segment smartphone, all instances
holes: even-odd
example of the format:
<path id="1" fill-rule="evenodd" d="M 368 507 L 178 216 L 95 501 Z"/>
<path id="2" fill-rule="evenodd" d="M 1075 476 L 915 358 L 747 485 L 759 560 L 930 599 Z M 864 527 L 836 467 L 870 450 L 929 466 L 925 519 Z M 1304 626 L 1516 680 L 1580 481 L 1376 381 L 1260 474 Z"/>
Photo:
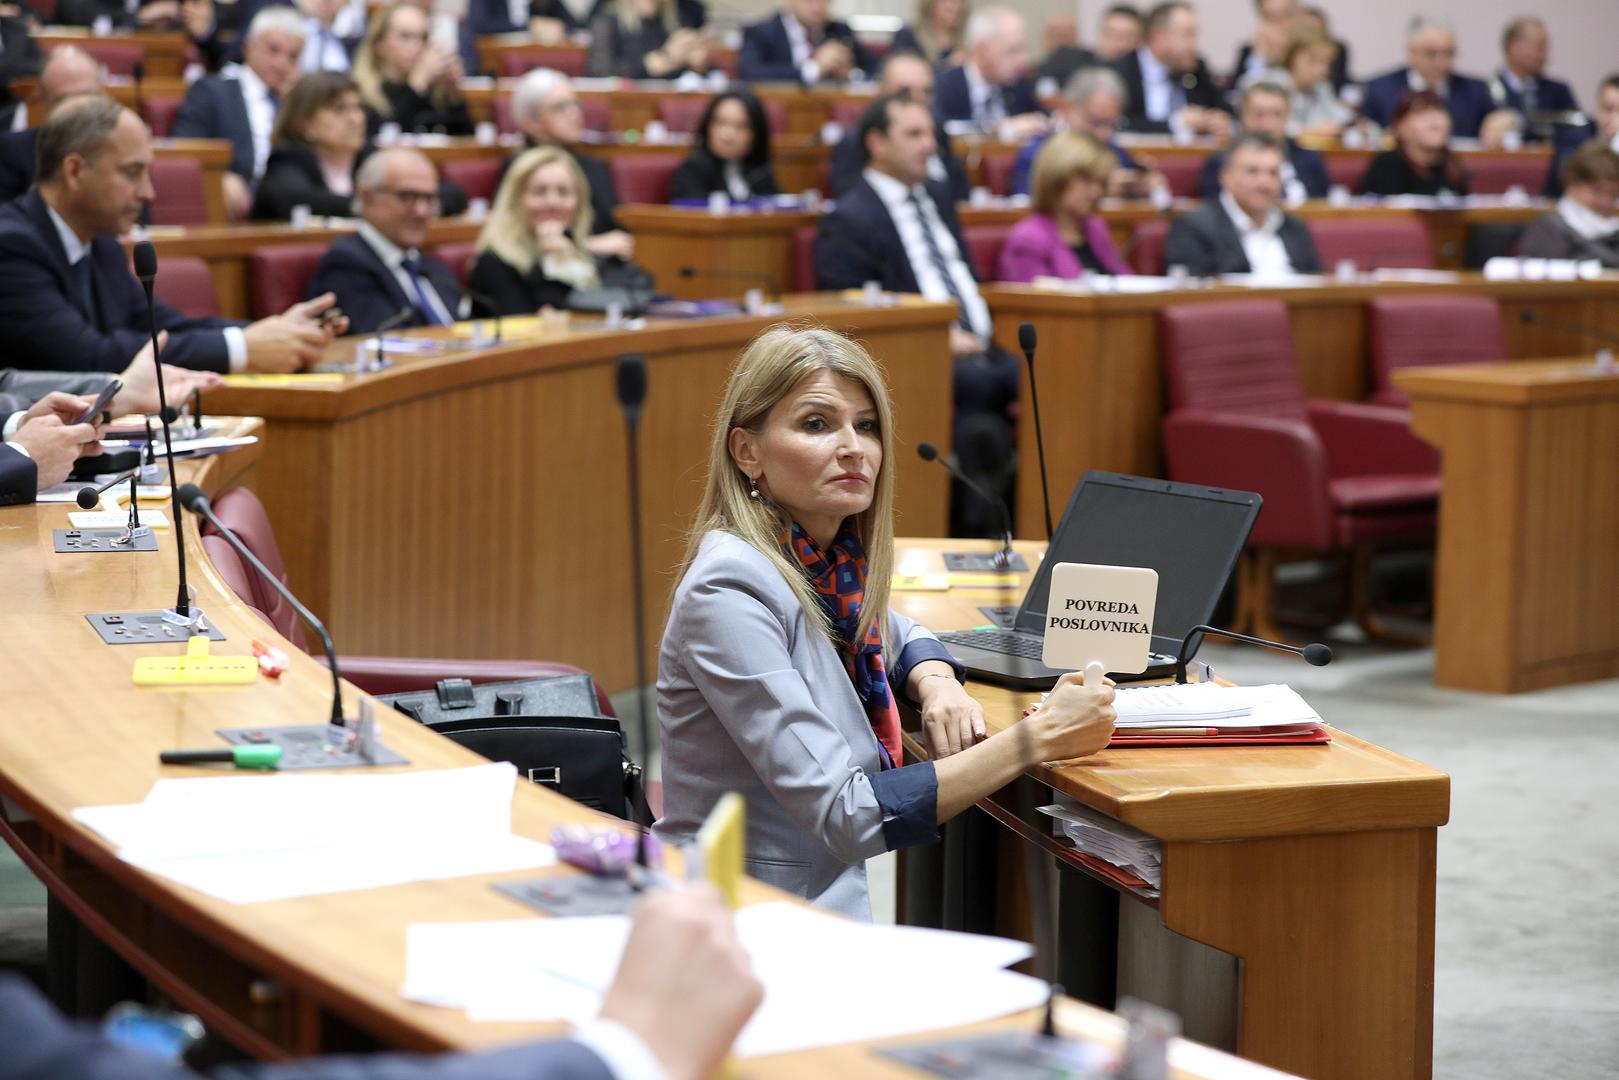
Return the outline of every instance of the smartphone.
<path id="1" fill-rule="evenodd" d="M 99 416 L 111 401 L 122 389 L 121 380 L 113 379 L 106 386 L 92 405 L 87 408 L 73 423 L 76 425 L 91 422 L 94 417 Z"/>
<path id="2" fill-rule="evenodd" d="M 327 326 L 343 316 L 342 308 L 334 306 L 326 310 L 319 318 L 319 324 L 323 327 Z"/>
<path id="3" fill-rule="evenodd" d="M 180 1066 L 187 1050 L 204 1036 L 203 1026 L 197 1018 L 189 1015 L 152 1009 L 126 1002 L 111 1009 L 102 1023 L 102 1033 L 111 1042 L 147 1055 L 169 1066 Z"/>

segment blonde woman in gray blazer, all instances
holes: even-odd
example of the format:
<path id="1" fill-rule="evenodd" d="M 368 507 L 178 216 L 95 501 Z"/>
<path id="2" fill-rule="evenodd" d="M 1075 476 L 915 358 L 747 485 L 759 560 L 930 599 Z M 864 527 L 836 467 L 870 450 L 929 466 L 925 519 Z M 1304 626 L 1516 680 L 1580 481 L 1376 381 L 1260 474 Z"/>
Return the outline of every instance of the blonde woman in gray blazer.
<path id="1" fill-rule="evenodd" d="M 737 790 L 747 801 L 747 873 L 854 918 L 871 918 L 864 861 L 884 851 L 934 841 L 940 824 L 1006 784 L 1038 762 L 1082 757 L 1106 746 L 1113 728 L 1112 686 L 1085 687 L 1077 674 L 1064 677 L 1041 712 L 986 739 L 983 711 L 961 685 L 962 670 L 927 629 L 887 608 L 893 557 L 892 409 L 879 367 L 861 346 L 829 330 L 777 327 L 754 339 L 734 367 L 714 430 L 707 480 L 661 646 L 657 690 L 663 741 L 664 812 L 655 829 L 665 841 L 689 842 L 722 794 Z M 932 760 L 902 767 L 895 696 L 918 707 Z"/>

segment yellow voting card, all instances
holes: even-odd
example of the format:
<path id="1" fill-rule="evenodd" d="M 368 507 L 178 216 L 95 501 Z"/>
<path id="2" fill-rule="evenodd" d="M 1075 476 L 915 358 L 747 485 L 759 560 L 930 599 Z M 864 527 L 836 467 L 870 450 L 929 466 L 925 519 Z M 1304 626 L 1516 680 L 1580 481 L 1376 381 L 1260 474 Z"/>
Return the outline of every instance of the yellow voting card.
<path id="1" fill-rule="evenodd" d="M 251 656 L 214 657 L 210 653 L 210 640 L 206 636 L 194 635 L 188 639 L 186 654 L 176 657 L 143 657 L 135 661 L 133 676 L 134 684 L 141 686 L 214 685 L 250 684 L 256 681 L 259 670 L 257 659 Z"/>
<path id="2" fill-rule="evenodd" d="M 315 372 L 307 373 L 264 373 L 244 372 L 223 376 L 227 387 L 242 388 L 277 388 L 293 386 L 307 386 L 337 384 L 342 382 L 346 376 L 340 373 Z"/>
<path id="3" fill-rule="evenodd" d="M 734 910 L 739 906 L 745 844 L 745 801 L 739 793 L 731 792 L 721 798 L 698 831 L 696 841 L 703 860 L 704 873 L 720 892 L 728 906 Z"/>

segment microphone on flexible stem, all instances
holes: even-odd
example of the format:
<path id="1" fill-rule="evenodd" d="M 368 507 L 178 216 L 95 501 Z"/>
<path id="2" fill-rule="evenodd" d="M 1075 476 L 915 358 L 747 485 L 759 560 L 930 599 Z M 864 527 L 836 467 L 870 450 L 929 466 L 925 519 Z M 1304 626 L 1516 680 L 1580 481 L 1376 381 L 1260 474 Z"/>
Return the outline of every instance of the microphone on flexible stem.
<path id="1" fill-rule="evenodd" d="M 773 275 L 763 271 L 724 268 L 720 269 L 700 268 L 689 264 L 679 268 L 679 275 L 685 279 L 702 278 L 715 278 L 725 280 L 752 281 L 761 283 L 775 300 L 779 301 L 782 294 L 777 281 Z"/>
<path id="2" fill-rule="evenodd" d="M 1012 544 L 1013 536 L 1010 515 L 1003 500 L 969 476 L 951 458 L 941 455 L 935 445 L 930 442 L 922 442 L 917 445 L 917 453 L 922 460 L 941 464 L 954 478 L 998 510 L 1004 527 L 1001 534 L 1002 548 L 995 554 L 994 563 L 997 568 L 1009 568 L 1012 563 Z"/>
<path id="3" fill-rule="evenodd" d="M 191 426 L 195 435 L 201 437 L 204 421 L 202 407 L 200 386 L 193 389 L 186 399 L 186 406 L 191 414 Z"/>
<path id="4" fill-rule="evenodd" d="M 329 722 L 340 727 L 344 722 L 341 693 L 341 679 L 334 643 L 326 627 L 288 588 L 278 575 L 274 574 L 241 540 L 239 536 L 217 517 L 205 492 L 197 484 L 189 483 L 177 490 L 177 504 L 207 521 L 244 561 L 274 589 L 320 638 L 332 676 L 333 694 Z M 175 523 L 176 535 L 178 540 L 178 522 Z"/>
<path id="5" fill-rule="evenodd" d="M 627 446 L 630 535 L 632 554 L 631 567 L 636 691 L 639 710 L 639 727 L 642 752 L 650 764 L 650 704 L 647 693 L 646 639 L 644 617 L 638 429 L 640 415 L 647 393 L 647 374 L 645 360 L 640 354 L 628 353 L 619 357 L 616 372 L 616 392 L 625 423 Z M 644 876 L 647 868 L 647 835 L 651 827 L 647 825 L 646 778 L 643 774 L 636 810 L 638 827 L 636 861 Z"/>
<path id="6" fill-rule="evenodd" d="M 1026 360 L 1040 471 L 1046 535 L 1049 543 L 1053 532 L 1048 480 L 1034 363 L 1034 356 L 1037 345 L 1037 332 L 1032 322 L 1023 322 L 1018 327 L 1019 344 Z"/>
<path id="7" fill-rule="evenodd" d="M 373 333 L 375 358 L 369 370 L 377 370 L 388 366 L 384 350 L 384 334 L 396 329 L 415 318 L 417 313 L 414 307 L 407 305 L 377 327 Z"/>
<path id="8" fill-rule="evenodd" d="M 160 409 L 166 418 L 169 410 L 161 361 L 155 312 L 154 283 L 157 272 L 157 257 L 154 246 L 148 239 L 134 244 L 133 257 L 135 272 L 143 287 L 146 296 L 153 361 L 156 371 Z M 190 603 L 183 541 L 180 536 L 179 525 L 181 506 L 169 422 L 165 422 L 162 427 L 168 461 L 172 513 L 178 569 L 178 584 L 176 604 L 172 612 L 172 620 L 190 627 L 195 621 Z"/>
<path id="9" fill-rule="evenodd" d="M 1574 333 L 1592 341 L 1601 342 L 1605 344 L 1619 344 L 1619 334 L 1594 328 L 1578 323 L 1545 318 L 1542 314 L 1532 309 L 1520 312 L 1519 319 L 1524 324 L 1542 326 Z"/>
<path id="10" fill-rule="evenodd" d="M 98 486 L 88 485 L 80 488 L 76 494 L 76 504 L 83 510 L 94 510 L 99 503 L 101 495 L 112 487 L 138 476 L 141 470 L 137 468 L 118 475 Z"/>
<path id="11" fill-rule="evenodd" d="M 1201 646 L 1201 635 L 1210 634 L 1258 646 L 1299 655 L 1311 666 L 1325 666 L 1333 660 L 1333 652 L 1327 645 L 1318 642 L 1308 644 L 1302 647 L 1243 634 L 1202 624 L 1191 627 L 1183 639 L 1176 655 L 1176 682 L 1184 684 L 1186 680 L 1186 666 L 1198 649 L 1193 644 L 1194 638 L 1198 638 L 1197 645 Z"/>
<path id="12" fill-rule="evenodd" d="M 490 313 L 494 323 L 494 344 L 499 344 L 503 341 L 502 326 L 502 317 L 499 306 L 486 294 L 469 288 L 467 294 L 477 307 Z"/>

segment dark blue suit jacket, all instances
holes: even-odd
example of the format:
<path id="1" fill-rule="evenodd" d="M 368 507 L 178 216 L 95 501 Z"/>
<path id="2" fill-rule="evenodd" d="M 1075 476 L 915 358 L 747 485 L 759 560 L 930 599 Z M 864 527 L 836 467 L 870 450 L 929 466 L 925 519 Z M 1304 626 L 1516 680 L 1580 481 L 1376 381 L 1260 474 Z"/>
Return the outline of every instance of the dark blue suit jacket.
<path id="1" fill-rule="evenodd" d="M 172 135 L 177 138 L 208 138 L 229 140 L 232 147 L 230 170 L 250 182 L 254 179 L 254 151 L 253 136 L 241 83 L 237 80 L 216 75 L 203 78 L 191 85 L 176 115 Z"/>
<path id="2" fill-rule="evenodd" d="M 1453 73 L 1449 81 L 1447 103 L 1453 121 L 1453 136 L 1473 138 L 1478 136 L 1483 120 L 1495 107 L 1489 90 L 1484 81 Z M 1365 84 L 1361 110 L 1363 115 L 1383 127 L 1389 127 L 1399 102 L 1409 89 L 1408 68 L 1401 68 L 1375 78 Z"/>
<path id="3" fill-rule="evenodd" d="M 0 442 L 0 506 L 34 503 L 37 491 L 37 467 L 29 456 Z"/>
<path id="4" fill-rule="evenodd" d="M 7 365 L 35 370 L 121 372 L 149 338 L 145 293 L 134 277 L 122 245 L 113 236 L 96 236 L 90 246 L 94 302 L 87 311 L 77 280 L 37 188 L 0 209 L 0 340 L 5 340 Z M 171 333 L 162 360 L 181 366 L 225 372 L 228 367 L 228 352 L 222 329 L 245 324 L 227 319 L 191 319 L 158 300 L 155 305 L 157 328 Z"/>
<path id="5" fill-rule="evenodd" d="M 867 281 L 878 280 L 886 291 L 916 293 L 920 288 L 897 227 L 878 193 L 862 178 L 837 199 L 836 208 L 821 219 L 814 248 L 814 266 L 819 289 L 828 290 L 859 288 Z M 964 259 L 969 252 L 948 189 L 942 184 L 929 180 L 925 185 Z"/>
<path id="6" fill-rule="evenodd" d="M 1574 111 L 1578 109 L 1577 101 L 1569 85 L 1561 81 L 1540 76 L 1536 81 L 1536 109 L 1540 111 Z M 1522 93 L 1511 86 L 1499 72 L 1488 83 L 1495 105 L 1522 112 L 1524 108 Z"/>
<path id="7" fill-rule="evenodd" d="M 528 24 L 526 20 L 519 24 L 512 21 L 510 15 L 510 6 L 507 0 L 470 0 L 465 23 L 474 36 L 527 32 Z M 583 24 L 566 5 L 558 0 L 545 11 L 545 16 L 560 19 L 569 33 L 586 28 Z"/>
<path id="8" fill-rule="evenodd" d="M 0 134 L 0 203 L 9 202 L 19 197 L 31 187 L 35 176 L 36 160 L 36 134 L 34 128 L 21 131 Z"/>
<path id="9" fill-rule="evenodd" d="M 1289 139 L 1288 144 L 1289 156 L 1296 174 L 1308 193 L 1310 199 L 1326 198 L 1330 187 L 1330 180 L 1322 157 L 1318 152 L 1301 147 Z M 1201 199 L 1216 199 L 1220 192 L 1219 174 L 1226 156 L 1224 151 L 1209 155 L 1201 171 L 1198 182 L 1198 194 Z"/>
<path id="10" fill-rule="evenodd" d="M 1041 135 L 1025 143 L 1019 150 L 1015 158 L 1011 182 L 1011 194 L 1030 194 L 1033 164 L 1048 136 Z M 1139 165 L 1128 151 L 1115 140 L 1108 143 L 1108 148 L 1115 156 L 1119 168 L 1132 171 L 1139 170 Z"/>
<path id="11" fill-rule="evenodd" d="M 801 72 L 794 62 L 791 45 L 779 11 L 762 20 L 744 28 L 738 63 L 739 77 L 744 82 L 802 82 Z M 854 55 L 854 66 L 868 75 L 874 73 L 875 58 L 856 38 L 851 28 L 846 23 L 831 21 L 825 27 L 825 39 L 841 41 L 850 47 Z"/>
<path id="12" fill-rule="evenodd" d="M 941 72 L 936 78 L 935 110 L 940 119 L 947 122 L 969 121 L 973 119 L 972 102 L 964 65 Z M 1043 112 L 1035 96 L 1032 82 L 1025 77 L 1010 85 L 1001 87 L 1007 117 L 1033 112 Z"/>
<path id="13" fill-rule="evenodd" d="M 370 1054 L 273 1063 L 241 1062 L 212 1067 L 207 1075 L 213 1080 L 535 1080 L 613 1080 L 604 1062 L 579 1042 L 552 1039 L 485 1053 L 433 1055 Z M 33 987 L 16 974 L 0 973 L 0 1044 L 7 1048 L 0 1060 L 0 1080 L 31 1080 L 42 1077 L 72 1080 L 200 1080 L 200 1074 L 168 1066 L 146 1054 L 113 1045 L 91 1028 L 71 1024 L 53 1010 Z"/>
<path id="14" fill-rule="evenodd" d="M 867 156 L 858 137 L 858 127 L 852 127 L 833 149 L 829 160 L 828 179 L 829 194 L 836 199 L 859 181 L 867 163 Z M 954 153 L 949 139 L 940 127 L 935 129 L 939 155 L 946 174 L 945 183 L 952 203 L 965 201 L 969 198 L 971 185 L 961 161 Z"/>
<path id="15" fill-rule="evenodd" d="M 335 293 L 337 304 L 349 318 L 351 333 L 371 333 L 407 306 L 416 311 L 416 317 L 402 326 L 425 326 L 431 324 L 417 307 L 416 298 L 407 295 L 394 275 L 370 245 L 359 234 L 349 234 L 336 239 L 320 261 L 305 296 L 312 298 L 327 292 Z M 459 313 L 461 291 L 455 275 L 444 265 L 424 255 L 422 272 L 453 318 Z"/>

